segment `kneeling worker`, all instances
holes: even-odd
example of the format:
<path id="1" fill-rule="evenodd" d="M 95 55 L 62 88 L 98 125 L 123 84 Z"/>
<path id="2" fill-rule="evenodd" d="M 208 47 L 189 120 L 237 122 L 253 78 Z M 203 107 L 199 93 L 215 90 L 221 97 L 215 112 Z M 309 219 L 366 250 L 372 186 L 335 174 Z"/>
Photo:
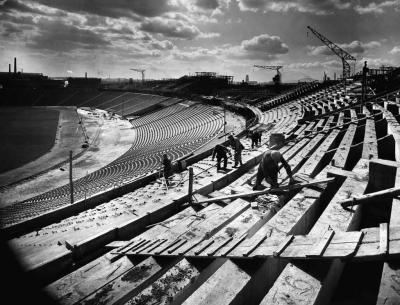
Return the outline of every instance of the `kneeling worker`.
<path id="1" fill-rule="evenodd" d="M 259 166 L 257 174 L 256 183 L 252 190 L 257 190 L 261 185 L 262 180 L 265 178 L 268 183 L 274 188 L 279 187 L 278 183 L 279 163 L 283 163 L 282 164 L 290 178 L 290 183 L 294 182 L 290 165 L 285 160 L 280 152 L 276 150 L 267 150 L 263 155 L 262 159 Z"/>
<path id="2" fill-rule="evenodd" d="M 213 152 L 212 156 L 212 160 L 214 160 L 215 156 L 217 157 L 217 170 L 218 172 L 221 168 L 221 165 L 220 165 L 222 158 L 223 160 L 223 170 L 226 170 L 227 168 L 227 154 L 231 155 L 229 151 L 225 146 L 221 144 L 217 144 L 214 149 Z"/>

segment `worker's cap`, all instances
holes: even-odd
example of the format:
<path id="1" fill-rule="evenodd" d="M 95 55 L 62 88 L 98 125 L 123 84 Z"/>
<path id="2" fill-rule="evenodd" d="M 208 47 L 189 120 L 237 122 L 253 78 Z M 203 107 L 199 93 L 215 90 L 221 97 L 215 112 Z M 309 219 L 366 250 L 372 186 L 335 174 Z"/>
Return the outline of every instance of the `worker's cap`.
<path id="1" fill-rule="evenodd" d="M 233 135 L 229 135 L 228 137 L 229 139 L 233 139 L 234 138 Z"/>
<path id="2" fill-rule="evenodd" d="M 281 158 L 281 153 L 278 151 L 275 150 L 271 152 L 271 158 L 277 163 L 279 163 Z"/>

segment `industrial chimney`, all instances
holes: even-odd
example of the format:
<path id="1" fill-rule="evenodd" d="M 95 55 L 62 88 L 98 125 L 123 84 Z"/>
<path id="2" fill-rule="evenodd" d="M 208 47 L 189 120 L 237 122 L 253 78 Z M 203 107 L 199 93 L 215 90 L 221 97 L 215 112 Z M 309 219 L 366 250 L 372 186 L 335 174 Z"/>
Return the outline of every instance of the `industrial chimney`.
<path id="1" fill-rule="evenodd" d="M 85 78 L 87 78 L 87 72 L 85 72 Z"/>
<path id="2" fill-rule="evenodd" d="M 14 57 L 14 73 L 17 73 L 17 59 L 18 58 Z"/>
<path id="3" fill-rule="evenodd" d="M 9 73 L 11 73 L 11 64 L 9 64 Z"/>

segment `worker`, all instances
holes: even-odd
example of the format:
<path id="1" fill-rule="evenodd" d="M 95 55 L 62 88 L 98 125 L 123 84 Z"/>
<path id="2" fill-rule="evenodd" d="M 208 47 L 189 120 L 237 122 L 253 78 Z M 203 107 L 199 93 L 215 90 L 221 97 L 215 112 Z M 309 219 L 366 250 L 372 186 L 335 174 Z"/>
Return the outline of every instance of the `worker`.
<path id="1" fill-rule="evenodd" d="M 259 130 L 257 132 L 257 140 L 258 146 L 261 146 L 262 136 L 262 132 L 263 131 Z"/>
<path id="2" fill-rule="evenodd" d="M 216 155 L 217 161 L 217 170 L 218 172 L 221 168 L 221 165 L 220 165 L 222 158 L 223 160 L 223 170 L 226 170 L 227 168 L 227 162 L 228 158 L 227 155 L 228 153 L 231 157 L 231 154 L 228 149 L 228 148 L 221 144 L 217 144 L 214 148 L 212 156 L 212 159 L 213 161 Z"/>
<path id="3" fill-rule="evenodd" d="M 254 146 L 257 146 L 258 139 L 258 135 L 257 130 L 256 132 L 255 130 L 251 132 L 250 136 L 252 143 L 251 142 L 251 147 L 253 150 Z"/>
<path id="4" fill-rule="evenodd" d="M 172 163 L 170 159 L 169 159 L 167 154 L 165 154 L 164 153 L 162 162 L 163 164 L 163 170 L 164 176 L 166 183 L 167 186 L 169 186 L 169 178 L 172 174 Z"/>
<path id="5" fill-rule="evenodd" d="M 282 164 L 290 178 L 290 183 L 291 185 L 294 181 L 290 165 L 285 160 L 280 152 L 276 150 L 267 150 L 263 155 L 258 170 L 257 174 L 256 183 L 252 190 L 257 190 L 261 185 L 262 180 L 264 179 L 274 188 L 279 187 L 278 183 L 279 163 L 283 163 Z"/>
<path id="6" fill-rule="evenodd" d="M 241 154 L 244 147 L 240 140 L 232 135 L 229 135 L 228 140 L 229 138 L 229 144 L 234 150 L 234 166 L 232 167 L 236 167 L 239 165 L 237 164 L 243 165 L 242 160 Z"/>

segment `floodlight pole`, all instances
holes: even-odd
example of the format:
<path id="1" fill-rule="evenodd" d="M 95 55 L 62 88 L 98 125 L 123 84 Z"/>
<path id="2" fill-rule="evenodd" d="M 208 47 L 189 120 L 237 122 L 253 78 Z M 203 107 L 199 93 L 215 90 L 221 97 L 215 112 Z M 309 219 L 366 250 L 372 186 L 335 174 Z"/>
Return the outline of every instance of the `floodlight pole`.
<path id="1" fill-rule="evenodd" d="M 72 151 L 70 151 L 69 154 L 69 176 L 70 192 L 70 196 L 71 204 L 75 203 L 74 202 L 74 197 L 73 193 L 74 193 L 73 187 L 72 170 Z"/>

